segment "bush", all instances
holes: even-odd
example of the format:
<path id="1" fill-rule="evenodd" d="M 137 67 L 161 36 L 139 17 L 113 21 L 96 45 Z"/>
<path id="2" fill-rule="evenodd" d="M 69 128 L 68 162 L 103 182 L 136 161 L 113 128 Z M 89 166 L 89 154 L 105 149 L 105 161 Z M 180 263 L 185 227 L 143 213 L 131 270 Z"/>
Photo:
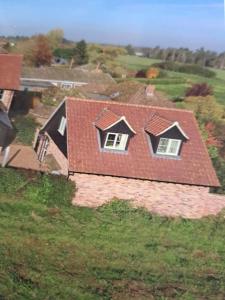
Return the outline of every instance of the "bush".
<path id="1" fill-rule="evenodd" d="M 167 73 L 161 69 L 161 70 L 159 69 L 150 67 L 149 69 L 142 69 L 138 71 L 137 72 L 135 76 L 137 78 L 156 79 L 159 78 L 163 78 L 167 77 Z"/>
<path id="2" fill-rule="evenodd" d="M 14 127 L 16 131 L 16 142 L 27 145 L 32 145 L 32 144 L 34 137 L 36 128 L 38 125 L 38 124 L 35 120 L 35 119 L 30 116 L 25 116 L 21 115 L 17 116 L 12 120 L 12 122 Z"/>
<path id="3" fill-rule="evenodd" d="M 146 72 L 146 78 L 150 79 L 154 79 L 159 77 L 160 71 L 159 73 L 159 69 L 155 68 L 149 68 Z"/>
<path id="4" fill-rule="evenodd" d="M 180 64 L 173 62 L 160 62 L 162 63 L 157 63 L 152 65 L 152 67 L 161 68 L 159 69 L 167 70 L 171 71 L 197 75 L 209 78 L 215 77 L 216 75 L 217 74 L 213 71 L 195 64 Z"/>
<path id="5" fill-rule="evenodd" d="M 50 207 L 54 206 L 55 207 L 67 206 L 71 204 L 72 199 L 75 189 L 73 181 L 67 181 L 65 177 L 61 176 L 44 175 L 40 175 L 38 179 L 34 182 L 30 184 L 24 192 L 24 196 L 32 201 L 36 202 L 41 203 Z"/>
<path id="6" fill-rule="evenodd" d="M 186 94 L 186 97 L 190 97 L 192 96 L 196 97 L 201 96 L 205 97 L 206 96 L 213 95 L 213 88 L 206 83 L 195 83 L 197 84 L 193 84 L 190 88 L 187 89 L 185 96 Z"/>

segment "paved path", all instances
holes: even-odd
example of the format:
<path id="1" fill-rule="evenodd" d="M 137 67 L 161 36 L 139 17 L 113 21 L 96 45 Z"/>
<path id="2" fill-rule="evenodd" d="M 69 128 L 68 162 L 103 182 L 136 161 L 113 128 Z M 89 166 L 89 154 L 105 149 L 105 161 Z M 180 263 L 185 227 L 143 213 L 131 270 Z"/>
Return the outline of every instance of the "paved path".
<path id="1" fill-rule="evenodd" d="M 26 169 L 38 171 L 45 171 L 46 169 L 42 166 L 41 166 L 39 160 L 38 162 L 37 156 L 35 152 L 31 146 L 27 146 L 15 144 L 14 146 L 14 144 L 10 146 L 10 149 L 8 161 L 6 166 L 10 166 L 10 167 Z M 0 163 L 1 163 L 3 158 L 1 155 L 0 159 Z"/>

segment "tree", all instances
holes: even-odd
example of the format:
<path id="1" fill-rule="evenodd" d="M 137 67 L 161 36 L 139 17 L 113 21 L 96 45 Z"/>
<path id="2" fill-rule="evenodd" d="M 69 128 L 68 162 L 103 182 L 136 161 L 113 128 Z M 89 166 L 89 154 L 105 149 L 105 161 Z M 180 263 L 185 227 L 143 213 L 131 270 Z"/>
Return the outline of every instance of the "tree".
<path id="1" fill-rule="evenodd" d="M 157 78 L 158 77 L 160 72 L 159 73 L 159 69 L 155 68 L 149 68 L 146 73 L 146 78 L 151 79 Z"/>
<path id="2" fill-rule="evenodd" d="M 213 95 L 213 88 L 206 83 L 197 83 L 191 86 L 191 87 L 187 89 L 186 93 L 186 97 L 190 97 L 192 96 L 196 97 L 201 96 L 205 97 L 206 96 Z"/>
<path id="3" fill-rule="evenodd" d="M 49 42 L 49 44 L 52 50 L 53 50 L 59 47 L 63 40 L 64 36 L 64 31 L 62 29 L 58 28 L 52 30 L 47 33 L 47 37 Z"/>
<path id="4" fill-rule="evenodd" d="M 134 55 L 135 53 L 135 51 L 133 47 L 131 47 L 133 46 L 129 44 L 129 46 L 128 44 L 125 48 L 127 52 L 128 55 Z"/>
<path id="5" fill-rule="evenodd" d="M 207 96 L 205 97 L 199 96 L 201 97 L 189 97 L 185 99 L 185 104 L 186 108 L 194 111 L 197 118 L 200 124 L 204 124 L 210 121 L 217 122 L 222 120 L 224 116 L 224 107 L 216 101 L 215 97 L 211 96 Z"/>
<path id="6" fill-rule="evenodd" d="M 87 45 L 85 41 L 86 40 L 80 40 L 82 41 L 78 42 L 74 50 L 74 58 L 75 64 L 79 65 L 83 65 L 88 63 L 89 59 L 89 56 L 87 50 Z"/>
<path id="7" fill-rule="evenodd" d="M 35 40 L 32 53 L 32 59 L 35 66 L 40 67 L 38 66 L 51 65 L 52 53 L 49 43 L 48 38 L 44 35 L 39 35 L 35 37 Z"/>

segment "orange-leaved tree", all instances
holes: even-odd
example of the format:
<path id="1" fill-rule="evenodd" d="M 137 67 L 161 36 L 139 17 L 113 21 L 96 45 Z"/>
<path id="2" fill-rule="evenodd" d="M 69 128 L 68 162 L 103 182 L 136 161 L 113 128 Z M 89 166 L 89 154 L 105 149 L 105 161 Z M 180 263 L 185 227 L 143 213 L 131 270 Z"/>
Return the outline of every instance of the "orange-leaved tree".
<path id="1" fill-rule="evenodd" d="M 159 69 L 151 67 L 152 68 L 149 68 L 146 72 L 146 78 L 151 79 L 157 78 L 159 75 L 160 74 Z"/>

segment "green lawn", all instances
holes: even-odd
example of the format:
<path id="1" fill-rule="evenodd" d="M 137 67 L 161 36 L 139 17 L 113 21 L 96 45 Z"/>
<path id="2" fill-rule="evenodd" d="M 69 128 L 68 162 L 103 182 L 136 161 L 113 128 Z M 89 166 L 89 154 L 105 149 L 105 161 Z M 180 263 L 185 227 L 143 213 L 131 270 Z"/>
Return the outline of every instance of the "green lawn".
<path id="1" fill-rule="evenodd" d="M 194 83 L 206 82 L 211 85 L 214 89 L 214 93 L 216 98 L 218 102 L 225 105 L 225 70 L 211 69 L 216 72 L 216 78 L 207 78 L 195 75 L 170 71 L 166 71 L 167 77 L 171 80 L 170 84 L 165 84 L 166 78 L 159 79 L 155 81 L 154 79 L 151 83 L 155 84 L 158 90 L 164 92 L 171 99 L 178 97 L 184 97 L 186 89 Z M 139 57 L 126 55 L 124 56 L 119 56 L 116 60 L 129 70 L 138 70 L 149 67 L 150 65 L 161 60 L 157 60 Z M 184 83 L 178 83 L 174 84 L 171 79 L 177 80 L 178 79 L 187 81 Z M 148 83 L 152 81 L 147 80 Z"/>
<path id="2" fill-rule="evenodd" d="M 125 55 L 120 55 L 122 56 L 117 56 L 119 57 L 115 60 L 118 62 L 124 67 L 129 70 L 139 70 L 143 68 L 146 68 L 151 65 L 155 63 L 157 63 L 161 61 L 156 59 L 152 59 L 141 57 Z"/>
<path id="3" fill-rule="evenodd" d="M 61 177 L 43 177 L 32 174 L 28 175 L 7 169 L 0 169 L 0 299 L 16 299 L 20 300 L 29 299 L 66 299 L 116 299 L 120 300 L 141 299 L 149 300 L 154 299 L 164 300 L 181 299 L 224 299 L 225 289 L 225 252 L 224 248 L 225 232 L 225 221 L 223 213 L 220 217 L 193 221 L 187 220 L 163 218 L 152 215 L 142 210 L 133 209 L 128 206 L 127 202 L 117 201 L 96 210 L 70 206 L 70 200 L 73 193 L 73 186 Z"/>

